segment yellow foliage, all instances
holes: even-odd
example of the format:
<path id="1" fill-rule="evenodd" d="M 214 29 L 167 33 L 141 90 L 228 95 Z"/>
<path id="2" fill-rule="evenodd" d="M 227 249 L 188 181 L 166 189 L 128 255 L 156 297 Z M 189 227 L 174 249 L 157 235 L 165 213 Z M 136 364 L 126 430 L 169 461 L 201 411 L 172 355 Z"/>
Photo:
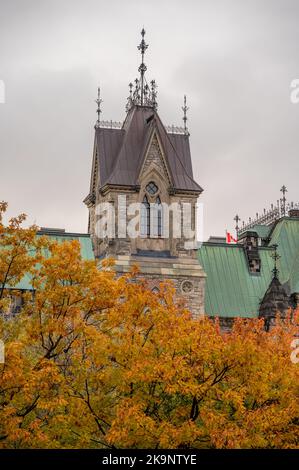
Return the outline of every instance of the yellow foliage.
<path id="1" fill-rule="evenodd" d="M 231 334 L 221 334 L 218 323 L 205 318 L 196 321 L 176 300 L 171 283 L 161 283 L 159 295 L 152 293 L 135 268 L 128 275 L 118 278 L 114 275 L 112 260 L 105 261 L 101 272 L 95 262 L 81 260 L 79 244 L 74 241 L 61 244 L 36 236 L 36 228 L 23 229 L 21 225 L 25 217 L 13 218 L 5 228 L 2 217 L 7 205 L 1 203 L 0 209 L 0 301 L 4 307 L 10 291 L 26 273 L 32 274 L 35 293 L 26 293 L 21 313 L 11 319 L 4 317 L 0 319 L 0 337 L 5 343 L 5 364 L 0 364 L 0 448 L 68 448 L 85 447 L 154 448 L 298 448 L 299 393 L 298 366 L 290 361 L 290 345 L 297 328 L 298 315 L 283 321 L 277 319 L 276 325 L 269 333 L 265 332 L 262 320 L 236 320 Z"/>

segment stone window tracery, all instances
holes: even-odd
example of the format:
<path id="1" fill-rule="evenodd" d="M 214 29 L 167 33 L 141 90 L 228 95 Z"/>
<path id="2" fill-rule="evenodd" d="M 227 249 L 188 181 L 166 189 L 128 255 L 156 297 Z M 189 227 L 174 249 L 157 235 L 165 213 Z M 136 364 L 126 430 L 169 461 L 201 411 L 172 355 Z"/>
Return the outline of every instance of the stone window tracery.
<path id="1" fill-rule="evenodd" d="M 143 200 L 141 206 L 140 229 L 140 233 L 142 237 L 162 237 L 163 231 L 163 208 L 159 194 L 159 189 L 157 185 L 152 181 L 146 185 L 145 189 L 147 194 L 144 195 Z"/>

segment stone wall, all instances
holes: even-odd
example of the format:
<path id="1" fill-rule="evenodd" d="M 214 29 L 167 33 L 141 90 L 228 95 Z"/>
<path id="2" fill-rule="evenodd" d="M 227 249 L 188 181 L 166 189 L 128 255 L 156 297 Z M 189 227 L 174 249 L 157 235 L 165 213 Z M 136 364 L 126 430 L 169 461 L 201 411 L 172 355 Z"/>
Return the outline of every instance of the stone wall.
<path id="1" fill-rule="evenodd" d="M 140 275 L 148 280 L 151 286 L 158 288 L 159 283 L 164 280 L 171 280 L 175 286 L 178 298 L 186 303 L 187 307 L 191 310 L 194 316 L 204 315 L 204 297 L 205 275 L 199 263 L 195 248 L 186 246 L 187 238 L 183 233 L 186 223 L 181 213 L 178 223 L 182 233 L 177 237 L 174 232 L 178 227 L 173 218 L 173 212 L 169 211 L 169 232 L 164 231 L 161 237 L 155 236 L 145 237 L 139 236 L 135 238 L 129 237 L 128 233 L 122 234 L 122 238 L 119 237 L 119 217 L 121 209 L 119 205 L 119 198 L 126 198 L 126 225 L 133 221 L 138 213 L 128 213 L 128 209 L 133 204 L 137 203 L 141 204 L 146 193 L 149 204 L 154 203 L 159 195 L 161 203 L 171 207 L 176 205 L 182 210 L 184 203 L 190 203 L 191 213 L 190 230 L 196 230 L 195 214 L 197 198 L 197 194 L 189 193 L 183 193 L 177 194 L 172 188 L 169 171 L 158 137 L 155 133 L 150 143 L 140 172 L 137 186 L 118 188 L 108 187 L 95 191 L 94 201 L 88 201 L 89 217 L 89 227 L 96 257 L 100 258 L 113 257 L 116 261 L 115 269 L 118 274 L 128 272 L 134 263 L 140 266 Z M 100 216 L 95 213 L 97 205 L 110 202 L 114 209 L 115 218 L 113 222 L 115 229 L 114 236 L 97 237 L 97 226 Z M 153 196 L 145 190 L 149 182 L 154 182 L 158 190 Z M 155 256 L 137 256 L 141 253 L 155 253 Z M 164 211 L 163 218 L 167 217 Z M 98 179 L 95 174 L 94 179 Z"/>
<path id="2" fill-rule="evenodd" d="M 165 258 L 137 256 L 131 256 L 117 256 L 115 260 L 115 270 L 119 275 L 127 273 L 130 271 L 133 265 L 137 265 L 140 271 L 137 277 L 147 279 L 150 290 L 159 289 L 159 285 L 161 281 L 168 280 L 172 282 L 175 289 L 178 300 L 183 302 L 195 318 L 204 314 L 205 273 L 196 259 L 176 258 Z"/>

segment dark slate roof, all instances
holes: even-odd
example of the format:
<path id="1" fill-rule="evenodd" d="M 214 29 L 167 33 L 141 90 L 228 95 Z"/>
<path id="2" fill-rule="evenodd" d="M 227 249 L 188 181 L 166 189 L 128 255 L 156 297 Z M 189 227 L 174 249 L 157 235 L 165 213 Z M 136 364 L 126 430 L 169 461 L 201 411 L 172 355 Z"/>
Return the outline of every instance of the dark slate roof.
<path id="1" fill-rule="evenodd" d="M 100 167 L 100 177 L 99 184 L 101 188 L 107 184 L 114 185 L 134 186 L 139 184 L 138 179 L 151 136 L 155 130 L 163 148 L 173 188 L 178 190 L 202 192 L 202 188 L 193 180 L 192 166 L 188 135 L 179 134 L 168 134 L 165 129 L 156 111 L 148 107 L 134 106 L 127 116 L 122 129 L 114 129 L 96 128 L 96 141 L 99 169 Z"/>
<path id="2" fill-rule="evenodd" d="M 111 174 L 113 166 L 120 148 L 122 144 L 125 133 L 123 129 L 116 129 L 96 128 L 96 144 L 98 160 L 99 170 L 101 181 L 101 186 L 106 182 Z"/>
<path id="3" fill-rule="evenodd" d="M 189 136 L 185 135 L 177 134 L 168 134 L 168 137 L 172 145 L 176 151 L 180 158 L 186 171 L 191 178 L 193 178 L 193 172 L 192 165 L 190 148 L 189 143 Z"/>

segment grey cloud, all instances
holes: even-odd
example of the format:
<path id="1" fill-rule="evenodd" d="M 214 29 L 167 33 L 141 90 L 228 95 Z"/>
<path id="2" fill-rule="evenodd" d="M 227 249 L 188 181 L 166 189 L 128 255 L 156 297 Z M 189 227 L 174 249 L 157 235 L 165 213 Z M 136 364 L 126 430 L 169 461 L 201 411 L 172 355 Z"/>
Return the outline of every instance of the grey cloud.
<path id="1" fill-rule="evenodd" d="M 150 46 L 147 53 L 148 76 L 157 78 L 159 88 L 159 113 L 166 124 L 180 124 L 182 97 L 187 92 L 190 107 L 189 121 L 195 178 L 205 189 L 203 200 L 205 204 L 205 234 L 224 234 L 225 228 L 232 229 L 235 211 L 244 217 L 252 216 L 278 198 L 280 185 L 288 185 L 290 198 L 297 200 L 299 105 L 291 105 L 289 98 L 291 80 L 299 76 L 298 41 L 299 3 L 291 0 L 241 2 L 237 0 L 185 1 L 148 2 L 133 0 L 127 2 L 85 1 L 1 1 L 0 24 L 0 79 L 6 80 L 7 102 L 0 106 L 0 199 L 9 200 L 12 213 L 26 211 L 39 225 L 62 226 L 69 230 L 87 231 L 87 212 L 81 201 L 88 191 L 92 151 L 96 87 L 100 81 L 103 93 L 103 118 L 123 120 L 128 82 L 136 76 L 139 58 L 136 48 L 140 27 L 145 26 Z"/>

